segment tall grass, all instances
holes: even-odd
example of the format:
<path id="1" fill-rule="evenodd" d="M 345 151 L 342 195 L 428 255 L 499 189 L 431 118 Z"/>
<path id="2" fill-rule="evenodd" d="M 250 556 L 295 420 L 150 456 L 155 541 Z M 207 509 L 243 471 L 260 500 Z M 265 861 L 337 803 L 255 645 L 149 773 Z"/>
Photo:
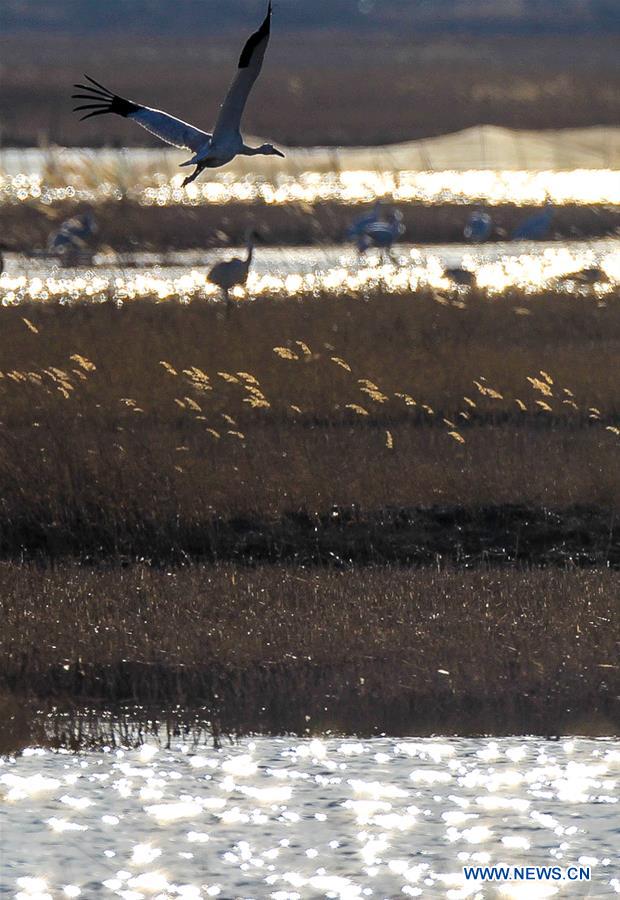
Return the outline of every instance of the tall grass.
<path id="1" fill-rule="evenodd" d="M 35 305 L 0 309 L 0 391 L 2 398 L 0 441 L 0 545 L 4 551 L 79 552 L 168 552 L 172 546 L 217 546 L 218 522 L 245 516 L 265 522 L 295 513 L 329 518 L 333 507 L 354 507 L 362 518 L 379 510 L 431 506 L 599 507 L 612 523 L 611 537 L 601 541 L 613 549 L 613 514 L 620 500 L 618 473 L 620 397 L 615 368 L 620 340 L 620 308 L 614 295 L 604 301 L 556 296 L 450 299 L 425 293 L 411 295 L 238 302 L 226 318 L 220 304 L 195 302 L 187 306 L 138 301 L 124 305 Z"/>
<path id="2" fill-rule="evenodd" d="M 619 577 L 613 569 L 573 570 L 573 563 L 618 564 L 620 397 L 615 367 L 620 341 L 620 306 L 614 293 L 602 298 L 511 293 L 494 300 L 475 294 L 366 295 L 235 302 L 227 316 L 220 302 L 27 304 L 0 308 L 0 592 L 0 709 L 5 747 L 46 740 L 73 747 L 105 735 L 109 718 L 126 712 L 143 725 L 162 715 L 174 728 L 205 723 L 218 732 L 335 730 L 367 732 L 618 732 L 617 633 L 613 611 Z M 379 560 L 434 563 L 424 568 L 350 567 Z M 197 558 L 241 560 L 246 566 L 189 564 Z M 539 560 L 572 567 L 520 570 L 517 565 Z M 17 556 L 38 558 L 39 566 L 10 563 Z M 278 559 L 297 563 L 294 567 L 252 564 Z M 490 568 L 495 559 L 513 560 L 512 568 Z M 160 566 L 130 564 L 139 555 Z M 82 566 L 60 560 L 73 554 Z"/>
<path id="3" fill-rule="evenodd" d="M 74 710 L 66 723 L 67 734 L 77 711 L 87 708 L 116 710 L 133 705 L 137 722 L 178 709 L 180 722 L 208 721 L 223 733 L 324 731 L 413 733 L 619 733 L 620 719 L 617 649 L 619 634 L 614 609 L 620 582 L 619 573 L 546 570 L 477 572 L 381 567 L 352 572 L 265 566 L 253 570 L 223 565 L 159 571 L 145 566 L 93 570 L 72 565 L 49 569 L 12 565 L 0 568 L 0 688 L 6 700 L 18 696 L 45 709 Z M 55 716 L 56 739 L 61 741 L 62 715 Z"/>

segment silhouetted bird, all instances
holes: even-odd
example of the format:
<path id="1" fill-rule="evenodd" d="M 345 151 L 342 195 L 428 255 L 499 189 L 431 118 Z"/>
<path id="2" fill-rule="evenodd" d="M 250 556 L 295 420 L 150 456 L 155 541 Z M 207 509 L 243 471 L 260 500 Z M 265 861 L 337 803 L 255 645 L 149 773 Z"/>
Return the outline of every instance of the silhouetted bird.
<path id="1" fill-rule="evenodd" d="M 376 222 L 381 220 L 382 203 L 379 199 L 374 205 L 371 211 L 353 222 L 347 231 L 347 238 L 351 239 L 356 238 L 363 233 L 368 226 Z"/>
<path id="2" fill-rule="evenodd" d="M 48 252 L 57 255 L 74 255 L 89 249 L 89 244 L 98 230 L 97 224 L 92 212 L 88 211 L 64 221 L 56 231 L 49 236 L 48 243 Z"/>
<path id="3" fill-rule="evenodd" d="M 464 229 L 464 237 L 469 241 L 476 243 L 485 242 L 491 235 L 493 224 L 491 216 L 481 209 L 476 209 L 471 214 Z"/>
<path id="4" fill-rule="evenodd" d="M 544 240 L 549 234 L 554 213 L 554 207 L 550 200 L 547 200 L 544 208 L 540 211 L 528 217 L 519 224 L 513 233 L 512 238 L 516 240 Z"/>
<path id="5" fill-rule="evenodd" d="M 445 278 L 460 286 L 468 286 L 473 287 L 476 283 L 476 277 L 475 273 L 463 267 L 446 267 L 443 274 Z"/>
<path id="6" fill-rule="evenodd" d="M 216 168 L 229 163 L 235 156 L 274 155 L 284 157 L 283 153 L 269 143 L 256 147 L 250 147 L 245 144 L 240 133 L 241 120 L 251 90 L 260 73 L 269 41 L 272 11 L 272 4 L 269 0 L 267 13 L 261 27 L 247 40 L 238 63 L 238 70 L 219 112 L 213 134 L 203 131 L 162 111 L 150 108 L 118 96 L 88 76 L 89 85 L 77 84 L 73 86 L 84 92 L 73 94 L 71 98 L 90 101 L 74 108 L 74 111 L 93 110 L 83 115 L 82 119 L 109 113 L 114 113 L 134 121 L 166 143 L 193 151 L 194 155 L 181 166 L 196 166 L 195 171 L 184 180 L 183 187 L 193 181 L 206 168 Z"/>
<path id="7" fill-rule="evenodd" d="M 245 258 L 233 258 L 216 263 L 208 273 L 207 280 L 221 288 L 227 307 L 230 303 L 230 290 L 237 285 L 246 285 L 254 251 L 254 232 L 249 232 L 246 238 L 247 249 Z"/>
<path id="8" fill-rule="evenodd" d="M 559 280 L 565 282 L 574 282 L 586 285 L 595 285 L 609 282 L 609 277 L 605 271 L 598 267 L 587 267 L 575 272 L 566 274 L 559 277 Z"/>
<path id="9" fill-rule="evenodd" d="M 397 210 L 390 210 L 386 215 L 385 219 L 374 220 L 364 227 L 356 237 L 356 244 L 360 253 L 364 253 L 368 249 L 372 247 L 389 252 L 396 240 L 404 234 L 405 230 L 402 213 Z"/>

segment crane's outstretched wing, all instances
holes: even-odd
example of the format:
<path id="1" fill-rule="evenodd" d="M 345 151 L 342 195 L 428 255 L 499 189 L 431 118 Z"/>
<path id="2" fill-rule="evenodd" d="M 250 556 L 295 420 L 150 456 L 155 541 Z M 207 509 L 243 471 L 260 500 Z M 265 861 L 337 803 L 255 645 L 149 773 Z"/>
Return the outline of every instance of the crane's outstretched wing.
<path id="1" fill-rule="evenodd" d="M 242 117 L 247 100 L 253 86 L 260 73 L 269 40 L 272 10 L 272 2 L 269 0 L 267 14 L 261 26 L 247 41 L 239 59 L 238 70 L 220 110 L 214 130 L 214 140 L 225 134 L 234 134 L 239 131 Z"/>
<path id="2" fill-rule="evenodd" d="M 75 84 L 74 86 L 84 93 L 73 94 L 71 99 L 88 100 L 87 104 L 76 106 L 73 111 L 92 110 L 81 117 L 82 120 L 99 115 L 113 113 L 132 120 L 163 141 L 179 148 L 186 148 L 196 152 L 210 140 L 211 135 L 162 111 L 143 106 L 114 94 L 87 75 L 85 76 L 92 85 Z"/>

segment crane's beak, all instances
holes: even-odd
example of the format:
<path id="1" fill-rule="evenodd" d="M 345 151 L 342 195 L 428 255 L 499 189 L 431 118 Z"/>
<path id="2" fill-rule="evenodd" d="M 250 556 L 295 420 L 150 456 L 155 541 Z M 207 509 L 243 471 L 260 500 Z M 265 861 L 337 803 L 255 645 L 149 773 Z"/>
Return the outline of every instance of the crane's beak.
<path id="1" fill-rule="evenodd" d="M 280 151 L 276 148 L 273 148 L 274 152 L 274 154 L 282 158 L 285 158 L 285 154 Z"/>

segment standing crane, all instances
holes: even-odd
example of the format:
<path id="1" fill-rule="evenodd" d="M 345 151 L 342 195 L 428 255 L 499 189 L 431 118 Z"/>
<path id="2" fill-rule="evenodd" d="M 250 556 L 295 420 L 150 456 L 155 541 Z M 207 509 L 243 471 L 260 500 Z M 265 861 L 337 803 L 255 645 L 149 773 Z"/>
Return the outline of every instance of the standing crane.
<path id="1" fill-rule="evenodd" d="M 87 211 L 62 222 L 59 228 L 49 236 L 47 247 L 47 252 L 61 258 L 64 264 L 69 265 L 81 262 L 91 263 L 92 257 L 92 239 L 98 231 L 98 226 L 92 211 Z"/>
<path id="2" fill-rule="evenodd" d="M 246 284 L 248 279 L 249 271 L 253 258 L 254 251 L 255 235 L 254 231 L 249 231 L 246 236 L 246 254 L 244 258 L 235 257 L 216 263 L 207 274 L 207 280 L 211 283 L 217 285 L 222 291 L 223 297 L 227 305 L 227 310 L 230 310 L 230 291 L 233 287 Z"/>
<path id="3" fill-rule="evenodd" d="M 470 214 L 464 229 L 464 236 L 466 240 L 475 243 L 482 243 L 488 240 L 491 234 L 493 227 L 493 221 L 490 215 L 479 207 Z"/>
<path id="4" fill-rule="evenodd" d="M 363 253 L 372 246 L 384 252 L 390 253 L 396 240 L 404 234 L 405 230 L 402 213 L 398 210 L 392 209 L 387 212 L 384 218 L 375 218 L 360 228 L 355 236 L 355 242 L 359 252 Z"/>
<path id="5" fill-rule="evenodd" d="M 513 240 L 543 240 L 548 237 L 551 228 L 554 212 L 554 208 L 551 201 L 548 197 L 545 204 L 541 210 L 526 218 L 517 226 L 512 235 Z"/>

